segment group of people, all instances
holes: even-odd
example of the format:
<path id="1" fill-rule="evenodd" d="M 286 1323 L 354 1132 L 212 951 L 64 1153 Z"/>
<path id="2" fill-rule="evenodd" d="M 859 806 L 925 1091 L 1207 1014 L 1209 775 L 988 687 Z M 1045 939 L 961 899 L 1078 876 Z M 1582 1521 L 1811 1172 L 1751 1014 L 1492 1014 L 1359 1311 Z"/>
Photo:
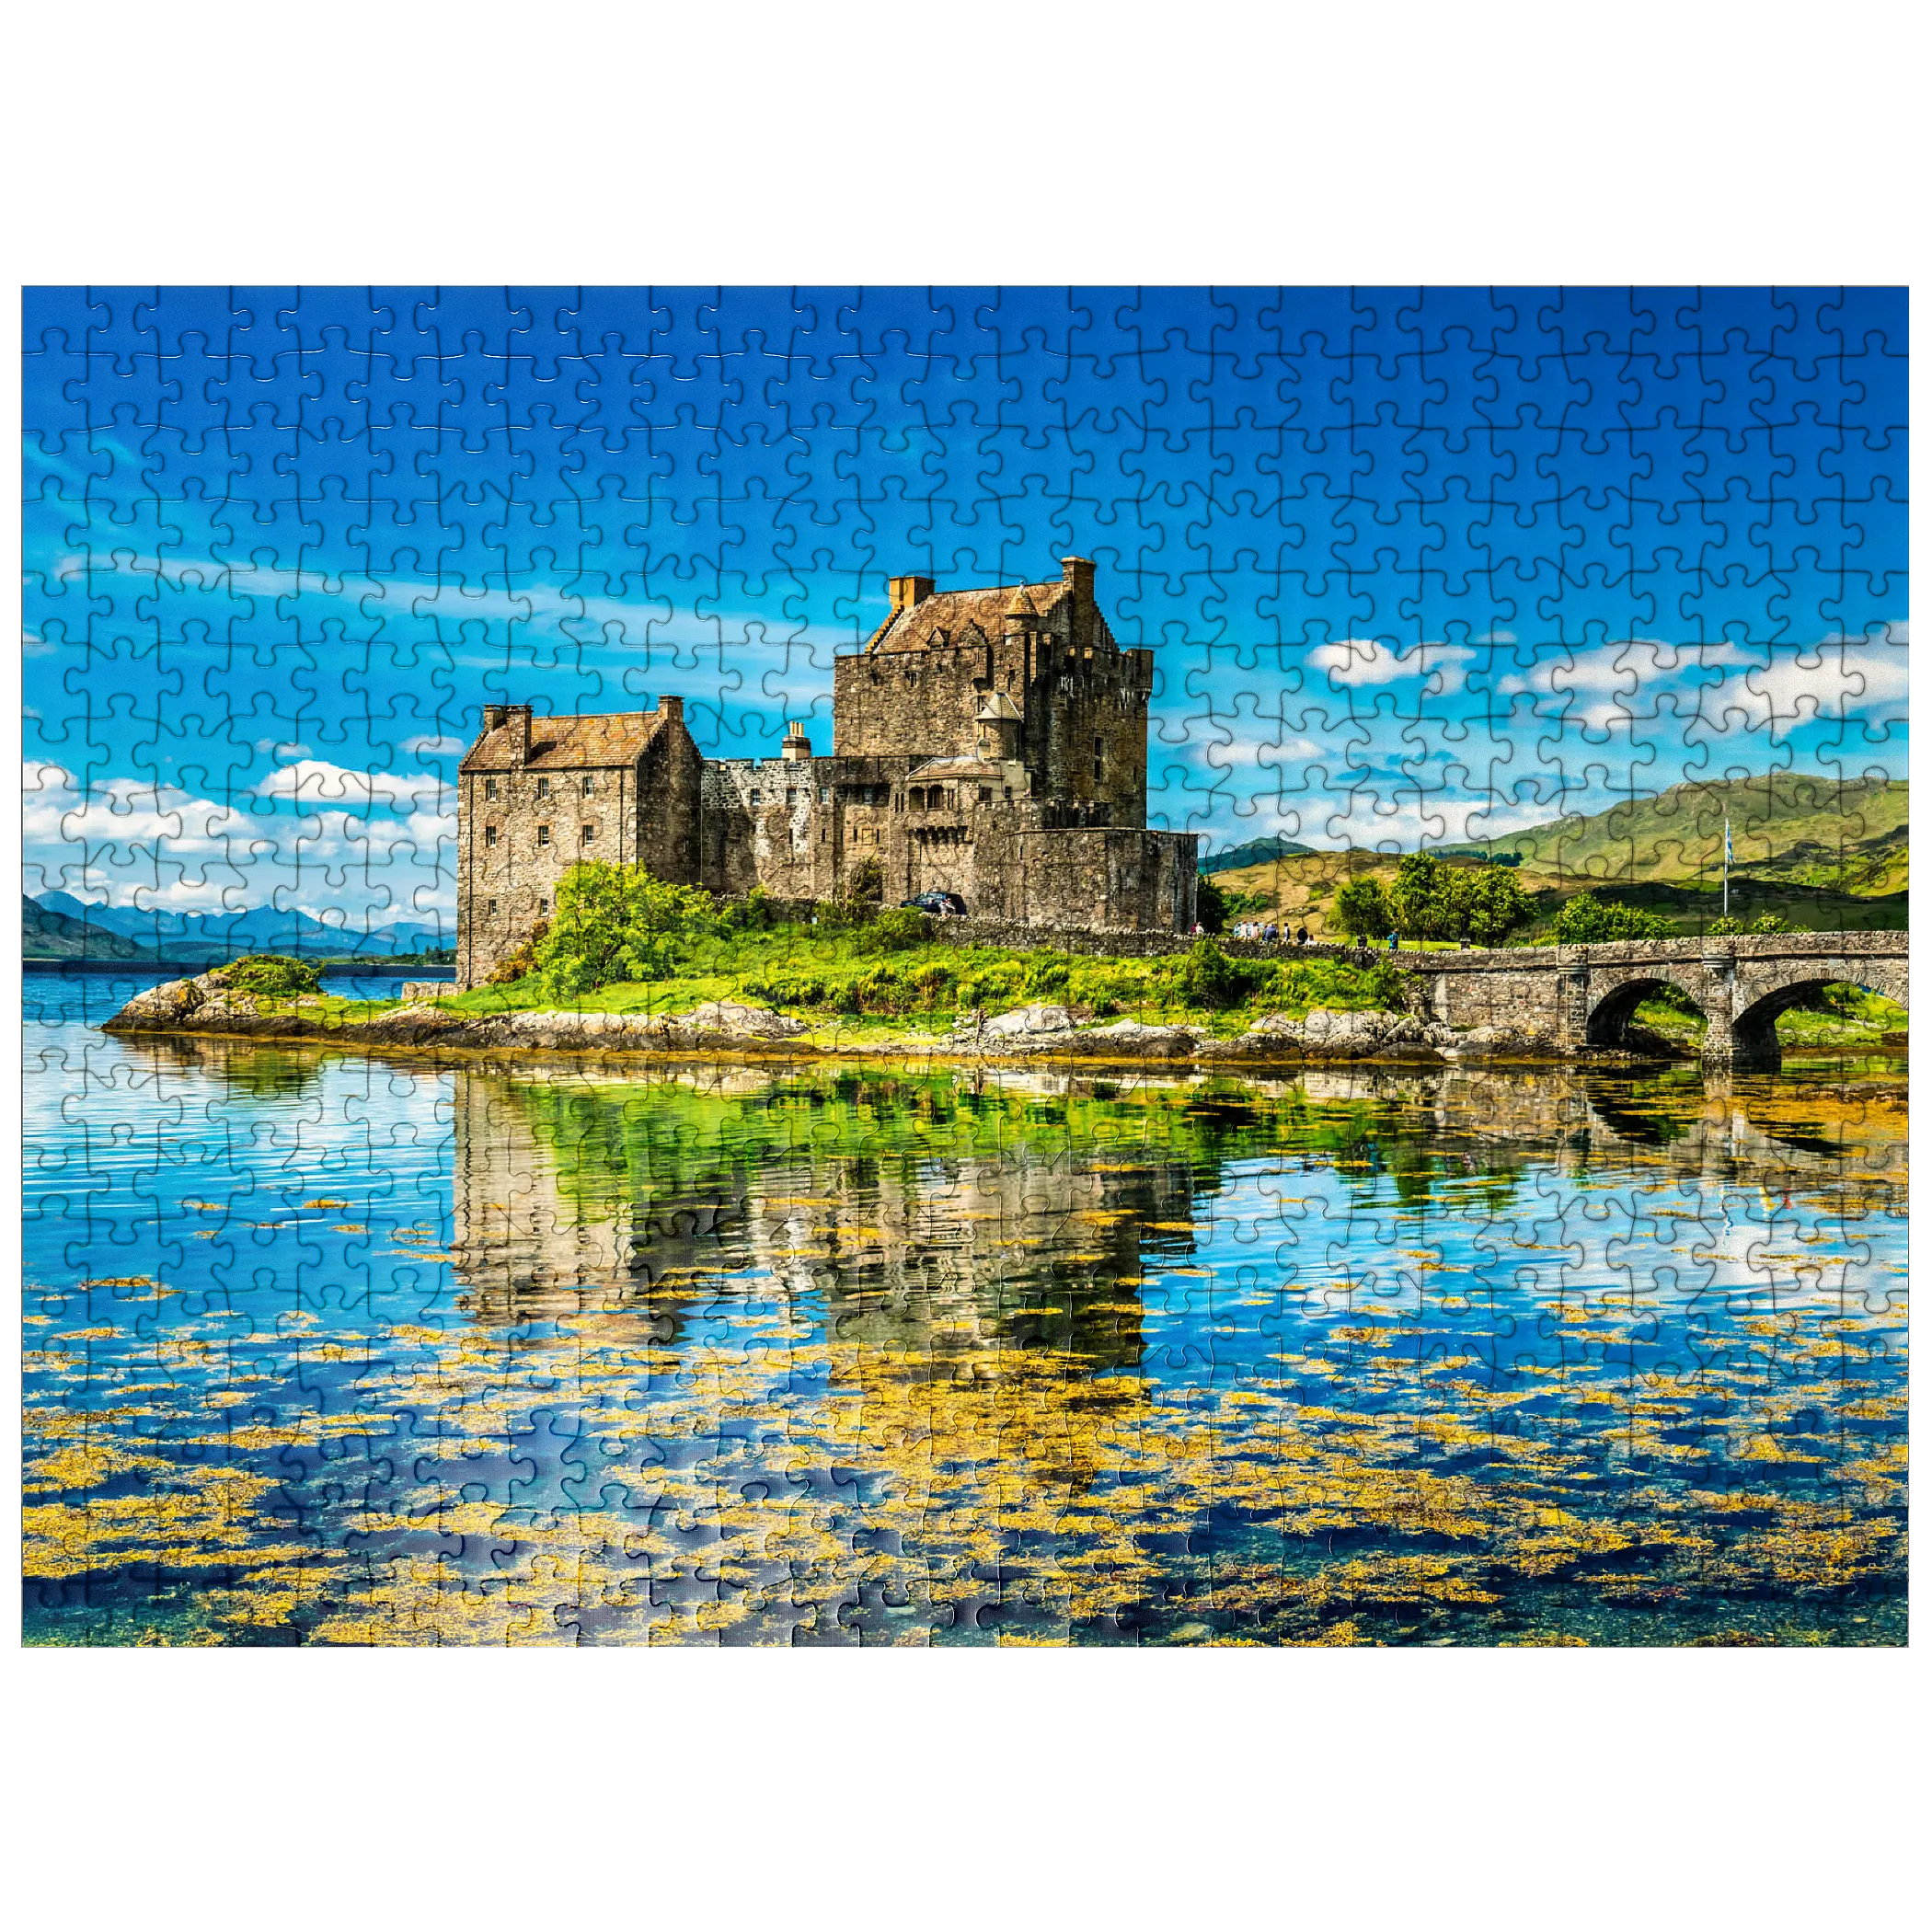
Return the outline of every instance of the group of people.
<path id="1" fill-rule="evenodd" d="M 1305 946 L 1310 938 L 1305 926 L 1298 926 L 1291 936 L 1274 922 L 1245 920 L 1236 922 L 1231 928 L 1231 937 L 1241 939 L 1257 940 L 1266 944 L 1279 944 L 1289 937 L 1295 946 Z"/>

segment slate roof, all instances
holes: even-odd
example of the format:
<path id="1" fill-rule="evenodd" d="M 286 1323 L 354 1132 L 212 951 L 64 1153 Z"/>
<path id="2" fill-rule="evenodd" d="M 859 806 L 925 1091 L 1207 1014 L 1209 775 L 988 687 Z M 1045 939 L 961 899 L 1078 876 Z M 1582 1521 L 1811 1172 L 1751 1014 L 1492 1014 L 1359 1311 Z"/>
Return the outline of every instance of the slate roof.
<path id="1" fill-rule="evenodd" d="M 579 716 L 532 717 L 530 751 L 521 768 L 529 770 L 605 769 L 633 765 L 670 714 L 660 710 Z M 512 726 L 507 725 L 482 733 L 466 754 L 459 768 L 464 772 L 517 770 Z"/>
<path id="2" fill-rule="evenodd" d="M 1019 761 L 1003 761 L 962 754 L 932 758 L 915 766 L 906 774 L 907 783 L 923 782 L 937 778 L 949 778 L 957 780 L 991 779 L 1013 783 L 1017 773 L 1024 779 L 1026 768 Z"/>
<path id="3" fill-rule="evenodd" d="M 868 651 L 920 650 L 939 642 L 959 643 L 969 627 L 976 626 L 986 640 L 995 640 L 1002 635 L 1004 615 L 1016 605 L 1044 617 L 1068 592 L 1064 580 L 1051 582 L 936 593 L 883 624 L 866 646 Z"/>

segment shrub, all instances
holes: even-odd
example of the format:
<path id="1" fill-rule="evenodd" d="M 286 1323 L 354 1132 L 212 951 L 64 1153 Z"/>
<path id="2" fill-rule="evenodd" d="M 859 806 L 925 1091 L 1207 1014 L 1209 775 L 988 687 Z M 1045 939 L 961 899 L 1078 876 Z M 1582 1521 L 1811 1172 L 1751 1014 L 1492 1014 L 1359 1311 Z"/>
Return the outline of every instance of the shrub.
<path id="1" fill-rule="evenodd" d="M 1552 924 L 1552 937 L 1560 944 L 1571 945 L 1668 937 L 1673 930 L 1669 921 L 1658 914 L 1614 901 L 1599 901 L 1587 890 L 1564 902 Z"/>
<path id="2" fill-rule="evenodd" d="M 1271 967 L 1271 977 L 1253 995 L 1255 1003 L 1296 1014 L 1317 1006 L 1337 1010 L 1406 1010 L 1411 987 L 1408 975 L 1384 957 L 1363 968 L 1328 960 L 1281 962 Z"/>
<path id="3" fill-rule="evenodd" d="M 1209 874 L 1197 874 L 1196 916 L 1203 929 L 1211 935 L 1224 931 L 1230 914 L 1228 896 Z"/>
<path id="4" fill-rule="evenodd" d="M 930 941 L 934 926 L 929 915 L 915 908 L 900 907 L 880 912 L 858 931 L 856 950 L 868 955 L 910 950 Z"/>
<path id="5" fill-rule="evenodd" d="M 1038 953 L 1029 957 L 1024 967 L 1021 988 L 1029 999 L 1037 1001 L 1052 999 L 1068 992 L 1072 977 L 1071 967 L 1064 957 L 1049 953 Z"/>
<path id="6" fill-rule="evenodd" d="M 728 929 L 737 931 L 764 931 L 775 924 L 775 912 L 769 898 L 762 885 L 754 885 L 743 899 L 729 901 L 720 909 L 720 923 Z"/>
<path id="7" fill-rule="evenodd" d="M 776 1008 L 822 1007 L 830 1002 L 827 983 L 822 977 L 807 972 L 780 968 L 747 977 L 741 984 L 744 996 Z"/>
<path id="8" fill-rule="evenodd" d="M 1213 1010 L 1228 1008 L 1243 1004 L 1257 987 L 1271 983 L 1276 969 L 1271 963 L 1231 960 L 1210 938 L 1202 937 L 1177 959 L 1164 962 L 1164 976 L 1185 1005 Z"/>
<path id="9" fill-rule="evenodd" d="M 716 932 L 719 922 L 713 900 L 703 890 L 661 882 L 641 866 L 590 860 L 572 867 L 558 884 L 556 915 L 541 940 L 534 940 L 532 951 L 546 991 L 551 997 L 570 997 L 615 982 L 651 980 L 668 975 L 679 942 Z"/>
<path id="10" fill-rule="evenodd" d="M 1759 916 L 1751 923 L 1750 930 L 1753 934 L 1769 936 L 1787 932 L 1789 928 L 1787 921 L 1778 914 L 1766 914 Z"/>
<path id="11" fill-rule="evenodd" d="M 548 922 L 539 920 L 521 947 L 504 959 L 489 976 L 486 983 L 491 985 L 504 985 L 512 983 L 537 970 L 536 948 L 548 931 Z"/>
<path id="12" fill-rule="evenodd" d="M 1711 936 L 1723 937 L 1742 936 L 1745 931 L 1744 922 L 1741 918 L 1731 915 L 1725 915 L 1710 922 L 1707 929 Z"/>
<path id="13" fill-rule="evenodd" d="M 905 977 L 916 995 L 917 1006 L 926 1010 L 938 1009 L 951 1001 L 957 982 L 954 969 L 947 963 L 929 960 L 909 969 Z"/>
<path id="14" fill-rule="evenodd" d="M 960 1007 L 1003 1011 L 1018 1001 L 1026 986 L 1026 968 L 1019 962 L 1000 960 L 983 966 L 975 965 L 962 971 L 958 980 L 957 997 Z"/>
<path id="15" fill-rule="evenodd" d="M 316 965 L 286 956 L 268 954 L 250 956 L 220 970 L 219 980 L 228 990 L 251 995 L 298 996 L 316 994 L 319 989 L 320 972 Z"/>
<path id="16" fill-rule="evenodd" d="M 845 1010 L 886 1017 L 897 1017 L 916 1010 L 923 1003 L 917 983 L 896 965 L 881 964 L 872 968 L 850 984 L 848 1003 L 841 1001 Z"/>

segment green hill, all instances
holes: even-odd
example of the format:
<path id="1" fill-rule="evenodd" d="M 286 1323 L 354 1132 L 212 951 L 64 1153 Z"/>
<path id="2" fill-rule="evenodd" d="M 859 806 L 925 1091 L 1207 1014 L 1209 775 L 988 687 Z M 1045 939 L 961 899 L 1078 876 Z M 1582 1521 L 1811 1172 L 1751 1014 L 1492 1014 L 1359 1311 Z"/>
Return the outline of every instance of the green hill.
<path id="1" fill-rule="evenodd" d="M 1281 857 L 1309 856 L 1315 849 L 1276 834 L 1255 839 L 1227 850 L 1207 856 L 1201 860 L 1199 869 L 1203 874 L 1213 874 L 1264 864 Z"/>
<path id="2" fill-rule="evenodd" d="M 1680 785 L 1652 798 L 1629 800 L 1598 814 L 1565 818 L 1493 840 L 1444 849 L 1446 853 L 1516 854 L 1525 869 L 1582 885 L 1594 880 L 1715 885 L 1720 879 L 1725 820 L 1731 825 L 1733 884 L 1742 876 L 1850 897 L 1891 897 L 1908 887 L 1909 784 L 1905 780 L 1873 778 L 1840 781 L 1819 776 L 1777 772 L 1745 779 Z"/>

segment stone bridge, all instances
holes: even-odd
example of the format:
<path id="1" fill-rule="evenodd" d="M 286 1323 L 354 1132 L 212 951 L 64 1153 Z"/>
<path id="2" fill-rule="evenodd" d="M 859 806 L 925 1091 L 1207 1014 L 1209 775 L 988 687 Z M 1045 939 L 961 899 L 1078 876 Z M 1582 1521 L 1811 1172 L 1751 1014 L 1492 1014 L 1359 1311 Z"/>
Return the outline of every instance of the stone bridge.
<path id="1" fill-rule="evenodd" d="M 1623 1044 L 1639 1004 L 1668 985 L 1687 995 L 1709 1021 L 1703 1052 L 1706 1064 L 1718 1067 L 1776 1068 L 1780 1057 L 1774 1027 L 1779 1013 L 1808 1001 L 1827 983 L 1846 982 L 1908 1006 L 1908 933 L 1857 932 L 1678 938 L 1570 947 L 1402 952 L 1388 957 L 1425 984 L 1419 1006 L 1452 1026 L 1504 1025 L 1547 1034 L 1564 1050 Z"/>

